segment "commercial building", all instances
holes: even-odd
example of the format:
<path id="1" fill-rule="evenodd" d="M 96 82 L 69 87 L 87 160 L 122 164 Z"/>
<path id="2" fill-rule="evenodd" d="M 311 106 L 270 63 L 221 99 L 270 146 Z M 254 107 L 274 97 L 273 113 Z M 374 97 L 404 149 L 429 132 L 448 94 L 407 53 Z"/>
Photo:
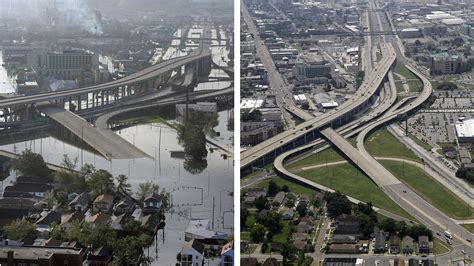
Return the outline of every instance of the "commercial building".
<path id="1" fill-rule="evenodd" d="M 456 133 L 458 140 L 458 142 L 463 143 L 474 143 L 474 119 L 468 119 L 470 120 L 465 120 L 461 122 L 456 123 L 455 125 Z"/>
<path id="2" fill-rule="evenodd" d="M 300 55 L 294 65 L 293 70 L 293 74 L 296 80 L 296 85 L 315 84 L 324 84 L 328 82 L 328 77 L 333 71 L 334 65 L 327 60 L 321 55 L 317 53 L 306 53 Z"/>
<path id="3" fill-rule="evenodd" d="M 0 247 L 0 265 L 43 265 L 47 266 L 60 265 L 78 266 L 83 265 L 85 251 L 84 249 L 70 248 L 53 248 L 46 246 L 23 247 L 19 246 L 11 246 L 5 245 Z"/>
<path id="4" fill-rule="evenodd" d="M 59 77 L 63 79 L 75 79 L 79 78 L 82 71 L 95 69 L 99 66 L 98 55 L 88 51 L 76 49 L 69 50 L 65 50 L 61 52 L 51 52 L 46 54 L 44 66 L 44 73 L 46 76 Z M 37 58 L 38 62 L 36 63 L 39 65 L 43 65 L 42 56 L 38 55 Z"/>
<path id="5" fill-rule="evenodd" d="M 422 34 L 420 29 L 412 28 L 409 28 L 401 30 L 400 35 L 403 38 L 416 38 L 421 37 Z"/>
<path id="6" fill-rule="evenodd" d="M 453 74 L 458 73 L 461 68 L 461 65 L 462 61 L 459 56 L 455 55 L 454 56 L 450 56 L 447 52 L 443 52 L 441 53 L 436 53 L 438 54 L 431 55 L 431 67 L 430 71 L 432 75 Z"/>

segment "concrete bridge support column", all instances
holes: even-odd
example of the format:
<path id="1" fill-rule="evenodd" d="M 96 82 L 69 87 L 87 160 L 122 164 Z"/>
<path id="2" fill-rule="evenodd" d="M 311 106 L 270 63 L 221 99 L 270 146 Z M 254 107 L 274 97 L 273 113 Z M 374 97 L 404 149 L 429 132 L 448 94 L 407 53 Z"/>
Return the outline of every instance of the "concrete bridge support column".
<path id="1" fill-rule="evenodd" d="M 68 102 L 69 106 L 69 110 L 72 111 L 71 109 L 72 103 L 72 99 L 73 98 L 69 97 Z"/>
<path id="2" fill-rule="evenodd" d="M 105 99 L 105 95 L 104 91 L 101 91 L 101 106 L 104 106 Z"/>
<path id="3" fill-rule="evenodd" d="M 90 108 L 89 107 L 89 93 L 87 93 L 86 96 L 86 109 Z"/>
<path id="4" fill-rule="evenodd" d="M 106 103 L 108 106 L 109 102 L 109 92 L 110 92 L 108 89 L 107 91 L 105 91 L 106 99 Z"/>
<path id="5" fill-rule="evenodd" d="M 81 95 L 78 95 L 77 98 L 77 111 L 81 111 L 82 109 L 82 102 Z"/>

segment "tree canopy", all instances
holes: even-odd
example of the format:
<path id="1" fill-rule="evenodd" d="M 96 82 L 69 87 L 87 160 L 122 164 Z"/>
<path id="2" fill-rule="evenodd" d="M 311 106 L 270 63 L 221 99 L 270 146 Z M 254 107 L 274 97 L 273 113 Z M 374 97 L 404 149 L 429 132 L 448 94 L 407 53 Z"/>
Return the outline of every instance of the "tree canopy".
<path id="1" fill-rule="evenodd" d="M 50 176 L 51 172 L 48 167 L 43 158 L 40 154 L 35 153 L 30 149 L 26 149 L 18 156 L 16 160 L 14 160 L 12 164 L 12 169 L 20 171 L 24 175 L 37 176 L 46 177 Z"/>

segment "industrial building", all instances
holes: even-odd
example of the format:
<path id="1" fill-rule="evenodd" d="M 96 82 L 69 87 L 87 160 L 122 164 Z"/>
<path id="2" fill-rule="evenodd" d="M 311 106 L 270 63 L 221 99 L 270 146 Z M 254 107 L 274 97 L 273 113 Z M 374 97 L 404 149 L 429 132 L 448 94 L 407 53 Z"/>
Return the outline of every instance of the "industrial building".
<path id="1" fill-rule="evenodd" d="M 470 120 L 465 120 L 461 122 L 457 122 L 455 125 L 456 133 L 458 140 L 459 143 L 474 143 L 474 119 L 468 119 Z"/>
<path id="2" fill-rule="evenodd" d="M 296 79 L 296 83 L 299 85 L 310 84 L 324 84 L 328 82 L 328 77 L 333 71 L 334 65 L 327 60 L 321 55 L 318 53 L 307 53 L 299 55 L 299 56 L 293 68 L 293 74 Z"/>

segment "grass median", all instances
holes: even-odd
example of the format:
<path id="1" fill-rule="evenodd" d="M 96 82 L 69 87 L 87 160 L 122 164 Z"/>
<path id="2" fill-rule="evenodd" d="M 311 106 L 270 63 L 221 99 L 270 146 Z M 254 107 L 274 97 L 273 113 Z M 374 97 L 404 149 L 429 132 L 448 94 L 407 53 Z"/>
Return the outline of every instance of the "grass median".
<path id="1" fill-rule="evenodd" d="M 415 154 L 404 145 L 385 128 L 376 131 L 371 134 L 366 138 L 365 142 L 365 146 L 369 154 L 376 157 L 393 157 L 412 160 L 419 162 L 421 161 Z"/>
<path id="2" fill-rule="evenodd" d="M 381 208 L 407 218 L 413 219 L 410 215 L 383 193 L 380 188 L 375 185 L 368 177 L 352 165 L 348 163 L 334 166 L 330 166 L 306 170 L 298 173 L 301 176 L 307 179 L 330 188 L 337 190 L 344 194 L 365 202 L 372 202 L 374 206 Z"/>
<path id="3" fill-rule="evenodd" d="M 474 209 L 450 191 L 427 174 L 421 169 L 415 166 L 396 161 L 387 161 L 384 160 L 380 161 L 383 166 L 399 179 L 408 185 L 427 201 L 450 217 L 457 219 L 469 219 L 474 218 Z"/>

